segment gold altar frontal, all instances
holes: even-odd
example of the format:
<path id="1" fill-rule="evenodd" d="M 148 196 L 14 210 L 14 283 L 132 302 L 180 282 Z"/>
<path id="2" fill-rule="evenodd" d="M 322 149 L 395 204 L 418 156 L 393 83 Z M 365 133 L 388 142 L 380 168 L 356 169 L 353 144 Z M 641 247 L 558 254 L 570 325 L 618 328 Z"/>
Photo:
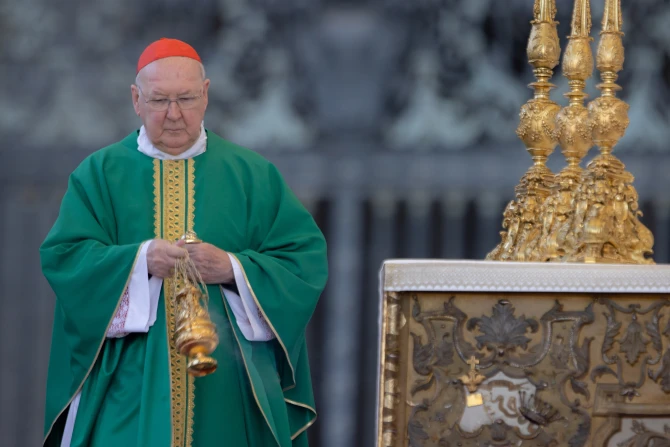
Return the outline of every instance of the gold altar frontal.
<path id="1" fill-rule="evenodd" d="M 535 446 L 670 446 L 670 265 L 631 265 L 401 260 L 385 262 L 381 277 L 381 320 L 377 443 L 378 447 Z"/>

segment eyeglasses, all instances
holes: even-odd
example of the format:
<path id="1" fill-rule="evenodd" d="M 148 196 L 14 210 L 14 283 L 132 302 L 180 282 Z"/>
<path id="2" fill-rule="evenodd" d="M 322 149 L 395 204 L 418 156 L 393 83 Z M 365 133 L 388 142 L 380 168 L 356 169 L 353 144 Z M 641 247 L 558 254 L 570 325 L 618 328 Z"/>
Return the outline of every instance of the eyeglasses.
<path id="1" fill-rule="evenodd" d="M 187 110 L 196 107 L 200 102 L 203 94 L 195 96 L 187 96 L 179 97 L 176 99 L 163 98 L 157 99 L 144 99 L 145 103 L 153 110 L 162 112 L 167 110 L 172 102 L 176 102 L 181 110 Z M 146 97 L 141 88 L 137 85 L 138 90 Z"/>

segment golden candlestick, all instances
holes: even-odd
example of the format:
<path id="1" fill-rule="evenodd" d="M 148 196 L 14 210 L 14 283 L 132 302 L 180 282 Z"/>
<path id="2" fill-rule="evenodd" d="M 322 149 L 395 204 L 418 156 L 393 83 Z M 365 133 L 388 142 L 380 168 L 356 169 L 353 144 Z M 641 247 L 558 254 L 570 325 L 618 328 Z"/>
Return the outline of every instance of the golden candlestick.
<path id="1" fill-rule="evenodd" d="M 592 131 L 593 123 L 583 102 L 588 95 L 584 92 L 586 81 L 593 73 L 594 62 L 590 44 L 591 19 L 590 0 L 575 0 L 569 42 L 565 51 L 562 64 L 563 74 L 569 81 L 570 91 L 564 94 L 569 100 L 569 104 L 560 111 L 556 118 L 556 138 L 567 161 L 567 166 L 556 176 L 553 194 L 545 202 L 542 210 L 543 228 L 538 260 L 543 261 L 561 260 L 567 252 L 571 252 L 573 242 L 570 238 L 570 229 L 574 212 L 574 197 L 583 173 L 580 163 L 593 145 Z"/>
<path id="2" fill-rule="evenodd" d="M 549 195 L 554 184 L 554 176 L 546 165 L 546 160 L 553 151 L 557 143 L 555 132 L 555 118 L 561 107 L 550 99 L 550 92 L 555 86 L 548 81 L 553 76 L 553 68 L 559 63 L 560 49 L 557 31 L 557 24 L 554 20 L 556 13 L 555 0 L 536 0 L 534 6 L 534 18 L 527 48 L 527 55 L 537 81 L 528 86 L 534 90 L 534 97 L 521 107 L 520 122 L 516 133 L 523 142 L 534 162 L 515 189 L 516 198 L 508 204 L 503 216 L 503 229 L 499 245 L 486 258 L 490 260 L 515 261 L 533 261 L 539 258 L 538 250 L 542 232 L 541 206 Z"/>
<path id="3" fill-rule="evenodd" d="M 217 367 L 216 359 L 208 356 L 215 350 L 219 342 L 216 327 L 211 320 L 207 307 L 209 299 L 206 286 L 189 257 L 188 256 L 178 260 L 175 267 L 174 280 L 177 292 L 174 298 L 177 308 L 175 331 L 174 336 L 175 344 L 180 353 L 189 357 L 187 365 L 189 374 L 195 377 L 201 377 L 213 373 Z M 196 244 L 201 242 L 193 232 L 187 232 L 182 238 L 186 244 Z"/>
<path id="4" fill-rule="evenodd" d="M 605 0 L 605 5 L 596 62 L 602 81 L 597 87 L 602 95 L 588 104 L 589 115 L 593 122 L 593 142 L 600 148 L 600 154 L 591 161 L 582 176 L 580 185 L 575 193 L 574 202 L 575 212 L 568 237 L 571 242 L 564 260 L 573 262 L 608 263 L 652 264 L 653 235 L 639 220 L 640 213 L 637 193 L 632 184 L 634 177 L 626 171 L 623 163 L 611 152 L 624 133 L 629 123 L 628 112 L 629 106 L 615 95 L 622 88 L 616 84 L 618 73 L 623 69 L 624 55 L 621 9 L 620 0 Z"/>
<path id="5" fill-rule="evenodd" d="M 615 95 L 622 88 L 616 84 L 618 73 L 623 69 L 624 53 L 620 0 L 606 0 L 596 62 L 602 81 L 597 87 L 602 94 L 584 108 L 584 87 L 593 70 L 593 58 L 590 48 L 591 17 L 589 0 L 575 0 L 571 33 L 563 62 L 564 75 L 569 79 L 568 105 L 558 113 L 558 106 L 549 99 L 549 91 L 553 87 L 548 81 L 557 62 L 559 51 L 556 30 L 554 1 L 550 0 L 535 0 L 535 18 L 528 45 L 528 55 L 538 81 L 530 86 L 535 89 L 535 97 L 521 108 L 521 122 L 516 132 L 527 147 L 535 163 L 524 176 L 516 189 L 516 199 L 509 203 L 504 213 L 500 244 L 486 257 L 491 260 L 536 261 L 556 261 L 600 263 L 652 264 L 653 234 L 639 221 L 640 213 L 637 193 L 632 184 L 634 179 L 619 159 L 611 151 L 624 134 L 629 122 L 627 104 Z M 559 141 L 568 165 L 554 177 L 544 163 Z M 586 171 L 580 168 L 580 162 L 594 143 L 601 151 L 588 165 Z"/>

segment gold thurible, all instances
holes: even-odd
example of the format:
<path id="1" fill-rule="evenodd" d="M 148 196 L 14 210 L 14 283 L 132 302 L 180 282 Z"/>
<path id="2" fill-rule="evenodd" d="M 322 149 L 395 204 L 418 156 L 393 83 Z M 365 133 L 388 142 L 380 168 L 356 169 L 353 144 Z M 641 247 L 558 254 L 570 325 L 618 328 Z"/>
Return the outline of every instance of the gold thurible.
<path id="1" fill-rule="evenodd" d="M 207 288 L 190 258 L 187 256 L 178 260 L 175 267 L 174 278 L 176 292 L 174 298 L 177 310 L 174 338 L 176 346 L 180 353 L 188 357 L 187 367 L 189 374 L 195 377 L 201 377 L 213 373 L 217 367 L 217 363 L 215 359 L 209 356 L 216 348 L 219 341 L 215 325 L 211 320 L 208 310 L 208 304 L 209 298 Z M 194 232 L 187 232 L 182 238 L 186 244 L 194 244 L 202 242 Z"/>
<path id="2" fill-rule="evenodd" d="M 539 249 L 542 233 L 542 224 L 541 207 L 551 192 L 554 184 L 554 175 L 546 165 L 547 159 L 556 146 L 555 119 L 560 109 L 559 105 L 550 99 L 550 92 L 555 86 L 549 82 L 560 57 L 560 46 L 557 31 L 555 0 L 536 0 L 534 6 L 534 18 L 527 48 L 527 55 L 537 81 L 528 86 L 534 90 L 534 97 L 521 107 L 520 122 L 516 132 L 526 147 L 534 163 L 524 175 L 515 189 L 516 198 L 507 205 L 503 218 L 503 229 L 499 245 L 487 256 L 487 260 L 516 261 L 532 261 L 539 260 Z"/>

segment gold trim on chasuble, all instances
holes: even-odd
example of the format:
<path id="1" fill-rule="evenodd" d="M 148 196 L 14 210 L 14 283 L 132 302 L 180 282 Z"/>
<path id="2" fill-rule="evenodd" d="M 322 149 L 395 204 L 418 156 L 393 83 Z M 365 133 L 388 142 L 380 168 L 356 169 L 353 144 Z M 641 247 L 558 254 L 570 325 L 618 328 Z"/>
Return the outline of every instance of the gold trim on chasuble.
<path id="1" fill-rule="evenodd" d="M 154 159 L 154 168 L 155 236 L 174 243 L 187 231 L 193 231 L 195 210 L 194 199 L 195 193 L 194 189 L 195 173 L 193 160 L 161 160 Z M 176 286 L 173 279 L 167 277 L 164 281 L 164 299 L 165 303 L 170 365 L 172 447 L 191 447 L 193 438 L 194 402 L 195 386 L 194 379 L 187 371 L 187 358 L 177 350 L 173 337 L 176 323 L 176 310 L 171 297 Z"/>

